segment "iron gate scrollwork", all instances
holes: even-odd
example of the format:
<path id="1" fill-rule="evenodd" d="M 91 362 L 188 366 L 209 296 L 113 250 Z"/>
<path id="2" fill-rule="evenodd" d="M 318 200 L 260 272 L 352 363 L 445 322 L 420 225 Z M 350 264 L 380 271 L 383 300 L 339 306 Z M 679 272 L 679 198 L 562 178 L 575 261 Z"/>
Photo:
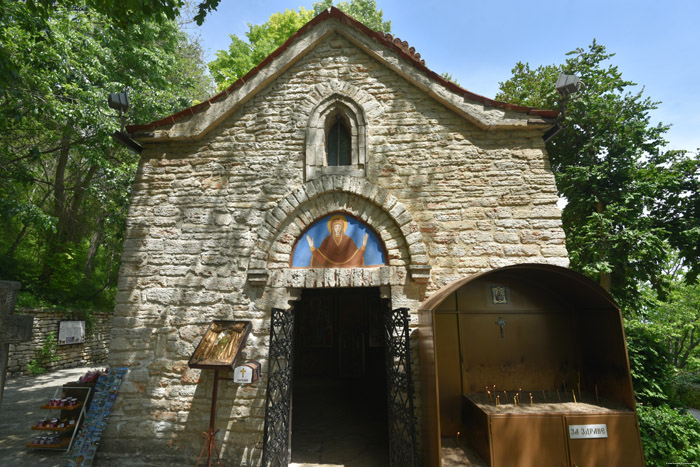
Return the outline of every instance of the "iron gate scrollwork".
<path id="1" fill-rule="evenodd" d="M 394 310 L 387 310 L 384 316 L 387 387 L 389 434 L 390 465 L 398 467 L 413 467 L 418 465 L 418 456 L 416 450 L 416 421 L 414 409 L 414 386 L 411 371 L 408 308 L 399 308 Z"/>
<path id="2" fill-rule="evenodd" d="M 263 458 L 262 463 L 264 467 L 272 467 L 287 466 L 290 460 L 291 410 L 291 398 L 292 392 L 294 313 L 293 309 L 285 310 L 275 308 L 271 309 L 271 321 L 267 393 L 264 434 Z"/>

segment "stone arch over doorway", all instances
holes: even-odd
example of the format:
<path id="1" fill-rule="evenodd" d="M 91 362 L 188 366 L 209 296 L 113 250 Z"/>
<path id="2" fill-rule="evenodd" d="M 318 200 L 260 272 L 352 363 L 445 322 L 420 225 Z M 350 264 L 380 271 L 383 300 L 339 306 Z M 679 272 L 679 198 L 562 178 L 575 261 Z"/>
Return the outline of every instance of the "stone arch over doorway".
<path id="1" fill-rule="evenodd" d="M 430 267 L 426 247 L 418 226 L 404 205 L 386 190 L 361 179 L 352 176 L 330 175 L 313 180 L 287 195 L 267 214 L 258 234 L 258 239 L 253 250 L 248 271 L 248 282 L 254 285 L 271 285 L 275 287 L 337 287 L 399 285 L 409 278 L 417 283 L 428 282 L 430 275 Z M 290 256 L 296 239 L 313 221 L 330 212 L 345 212 L 365 222 L 373 227 L 386 247 L 388 258 L 388 266 L 376 268 L 291 270 L 289 266 Z"/>

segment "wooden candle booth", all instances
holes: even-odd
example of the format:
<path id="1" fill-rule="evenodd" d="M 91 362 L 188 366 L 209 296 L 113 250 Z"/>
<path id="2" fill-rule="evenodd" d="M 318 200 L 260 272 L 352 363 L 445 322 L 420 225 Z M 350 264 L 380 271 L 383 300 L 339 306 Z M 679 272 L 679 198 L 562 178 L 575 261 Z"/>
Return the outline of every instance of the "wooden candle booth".
<path id="1" fill-rule="evenodd" d="M 455 282 L 436 292 L 421 307 L 422 362 L 433 362 L 435 366 L 424 372 L 424 442 L 429 448 L 428 465 L 439 465 L 440 438 L 451 437 L 470 446 L 492 467 L 515 465 L 524 466 L 644 465 L 621 314 L 610 295 L 592 281 L 568 269 L 545 265 L 518 265 L 504 268 Z"/>

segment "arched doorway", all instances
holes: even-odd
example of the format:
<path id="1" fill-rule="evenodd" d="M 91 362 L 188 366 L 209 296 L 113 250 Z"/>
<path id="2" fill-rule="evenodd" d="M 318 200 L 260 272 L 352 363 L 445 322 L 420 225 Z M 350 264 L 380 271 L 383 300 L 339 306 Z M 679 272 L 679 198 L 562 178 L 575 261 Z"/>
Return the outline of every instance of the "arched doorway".
<path id="1" fill-rule="evenodd" d="M 292 400 L 292 437 L 291 464 L 316 464 L 382 466 L 389 465 L 386 383 L 386 368 L 382 318 L 383 310 L 378 288 L 343 288 L 339 289 L 304 289 L 295 310 L 293 389 Z"/>
<path id="2" fill-rule="evenodd" d="M 416 467 L 418 463 L 414 393 L 409 340 L 409 314 L 407 308 L 391 309 L 389 299 L 378 300 L 380 287 L 352 287 L 348 288 L 303 289 L 300 300 L 294 301 L 291 309 L 272 308 L 271 313 L 270 345 L 263 453 L 263 466 L 283 466 L 296 462 L 313 465 L 318 458 L 326 463 L 333 460 L 354 465 L 404 467 Z M 295 439 L 294 432 L 306 430 L 341 441 L 341 449 L 357 451 L 350 460 L 332 452 L 320 453 L 317 448 L 325 440 L 311 439 L 309 450 L 303 437 Z M 348 444 L 344 438 L 343 413 L 353 415 L 353 433 L 368 431 Z M 311 346 L 297 343 L 302 339 L 309 339 Z M 309 325 L 318 328 L 306 333 L 304 327 Z M 298 357 L 302 363 L 295 364 Z"/>

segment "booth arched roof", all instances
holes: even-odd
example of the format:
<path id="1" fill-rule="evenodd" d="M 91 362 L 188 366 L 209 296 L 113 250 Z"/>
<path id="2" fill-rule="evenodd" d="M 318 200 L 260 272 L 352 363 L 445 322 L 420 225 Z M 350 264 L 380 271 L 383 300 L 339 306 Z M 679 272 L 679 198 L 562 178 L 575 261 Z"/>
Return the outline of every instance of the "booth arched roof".
<path id="1" fill-rule="evenodd" d="M 494 279 L 505 276 L 512 278 L 519 278 L 524 279 L 531 283 L 537 283 L 550 290 L 557 295 L 564 297 L 570 302 L 576 303 L 583 308 L 613 308 L 619 311 L 619 307 L 612 296 L 598 284 L 587 277 L 570 269 L 552 265 L 528 263 L 509 266 L 484 272 L 457 280 L 444 286 L 435 292 L 426 300 L 422 303 L 419 309 L 420 312 L 433 311 L 454 292 L 472 281 L 493 276 Z"/>

